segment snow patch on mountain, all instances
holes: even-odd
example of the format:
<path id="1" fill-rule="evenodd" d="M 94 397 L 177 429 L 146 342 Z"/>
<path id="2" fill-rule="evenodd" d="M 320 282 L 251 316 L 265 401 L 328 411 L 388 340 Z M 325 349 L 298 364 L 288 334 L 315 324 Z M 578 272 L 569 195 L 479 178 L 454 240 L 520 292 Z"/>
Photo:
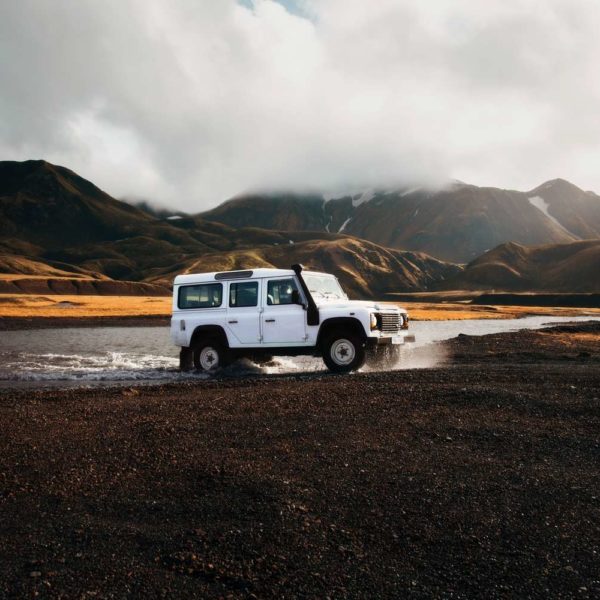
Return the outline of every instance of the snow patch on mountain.
<path id="1" fill-rule="evenodd" d="M 351 198 L 353 207 L 356 207 L 363 203 L 368 202 L 375 197 L 376 193 L 374 189 L 368 188 L 370 189 L 355 189 L 343 191 L 339 191 L 334 193 L 325 193 L 322 195 L 324 202 L 324 206 L 332 200 L 338 200 L 344 198 Z"/>
<path id="2" fill-rule="evenodd" d="M 367 203 L 375 197 L 375 191 L 372 189 L 368 189 L 361 194 L 358 198 L 352 197 L 352 204 L 354 208 L 358 207 L 362 204 Z"/>
<path id="3" fill-rule="evenodd" d="M 553 216 L 548 212 L 549 204 L 542 197 L 538 196 L 533 196 L 528 198 L 530 204 L 539 210 L 550 220 L 564 232 L 575 239 L 581 239 L 577 235 L 570 231 L 565 227 Z"/>
<path id="4" fill-rule="evenodd" d="M 350 217 L 343 223 L 338 231 L 338 233 L 342 233 L 348 224 L 352 219 L 352 217 Z"/>

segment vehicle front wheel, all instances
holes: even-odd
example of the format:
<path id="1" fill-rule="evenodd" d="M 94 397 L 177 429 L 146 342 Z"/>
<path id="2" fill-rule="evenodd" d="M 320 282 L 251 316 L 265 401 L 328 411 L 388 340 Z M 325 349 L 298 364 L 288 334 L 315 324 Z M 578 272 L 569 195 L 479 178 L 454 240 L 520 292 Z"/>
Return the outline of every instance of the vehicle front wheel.
<path id="1" fill-rule="evenodd" d="M 359 369 L 363 366 L 366 356 L 364 342 L 355 334 L 343 332 L 339 332 L 327 338 L 323 346 L 323 360 L 330 371 L 338 373 L 344 373 L 354 371 Z"/>
<path id="2" fill-rule="evenodd" d="M 212 372 L 229 364 L 229 358 L 227 350 L 219 340 L 211 339 L 207 339 L 200 342 L 193 347 L 193 360 L 195 368 L 204 372 Z"/>

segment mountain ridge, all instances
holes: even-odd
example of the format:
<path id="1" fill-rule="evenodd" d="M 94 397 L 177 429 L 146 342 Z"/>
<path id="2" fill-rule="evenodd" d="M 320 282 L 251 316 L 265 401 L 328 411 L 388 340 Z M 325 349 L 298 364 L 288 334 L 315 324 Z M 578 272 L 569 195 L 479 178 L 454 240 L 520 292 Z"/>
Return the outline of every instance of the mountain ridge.
<path id="1" fill-rule="evenodd" d="M 544 183 L 527 194 L 455 183 L 449 192 L 460 205 L 474 206 L 482 219 L 482 198 L 494 209 L 507 192 L 514 203 L 543 221 L 560 243 L 526 245 L 513 241 L 498 244 L 461 266 L 417 250 L 402 250 L 384 245 L 385 235 L 371 232 L 382 239 L 374 242 L 352 235 L 348 211 L 361 218 L 368 233 L 372 218 L 389 204 L 400 203 L 405 211 L 423 210 L 438 226 L 439 243 L 460 245 L 473 237 L 468 227 L 458 231 L 446 222 L 448 212 L 434 213 L 444 197 L 427 198 L 427 192 L 416 188 L 384 194 L 373 190 L 338 198 L 285 196 L 265 201 L 262 217 L 271 218 L 270 225 L 291 223 L 299 227 L 311 222 L 334 225 L 343 232 L 268 229 L 248 226 L 255 217 L 244 199 L 240 200 L 246 212 L 236 215 L 246 220 L 246 226 L 236 227 L 196 215 L 159 216 L 116 200 L 72 171 L 43 161 L 0 162 L 0 278 L 4 292 L 25 293 L 29 290 L 69 293 L 135 293 L 141 290 L 165 294 L 177 273 L 193 271 L 210 271 L 265 266 L 286 267 L 298 261 L 313 269 L 335 272 L 351 295 L 365 298 L 382 297 L 389 293 L 431 290 L 470 289 L 516 291 L 599 292 L 600 240 L 579 240 L 579 234 L 594 233 L 597 196 L 560 179 Z M 393 228 L 402 214 L 395 219 L 383 218 L 382 228 Z M 564 233 L 565 226 L 553 223 L 560 218 L 573 230 L 572 234 Z M 273 201 L 291 210 L 272 211 Z M 574 205 L 564 201 L 565 193 Z M 487 245 L 494 240 L 483 237 Z M 307 207 L 314 212 L 306 216 Z"/>
<path id="2" fill-rule="evenodd" d="M 583 190 L 561 179 L 548 181 L 528 192 L 477 186 L 456 182 L 439 191 L 416 188 L 392 191 L 374 191 L 334 198 L 318 194 L 300 195 L 291 193 L 237 196 L 212 209 L 199 214 L 204 219 L 223 223 L 233 227 L 248 226 L 294 230 L 333 231 L 342 232 L 392 248 L 424 252 L 441 259 L 453 262 L 467 263 L 496 245 L 510 241 L 531 245 L 566 242 L 600 237 L 600 196 Z M 533 203 L 531 198 L 538 196 L 549 206 L 546 213 Z M 576 203 L 576 209 L 568 209 L 572 202 Z"/>
<path id="3" fill-rule="evenodd" d="M 537 246 L 526 246 L 513 242 L 500 245 L 474 260 L 452 278 L 450 289 L 442 282 L 439 289 L 488 290 L 522 292 L 595 293 L 600 292 L 600 240 L 580 240 L 569 243 Z"/>

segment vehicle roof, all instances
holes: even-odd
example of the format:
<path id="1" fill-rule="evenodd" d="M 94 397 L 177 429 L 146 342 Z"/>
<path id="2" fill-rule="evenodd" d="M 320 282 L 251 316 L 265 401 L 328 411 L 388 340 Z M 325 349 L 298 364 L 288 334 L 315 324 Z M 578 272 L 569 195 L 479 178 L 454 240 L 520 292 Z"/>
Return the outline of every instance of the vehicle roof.
<path id="1" fill-rule="evenodd" d="M 284 276 L 294 276 L 295 272 L 291 269 L 259 268 L 255 269 L 246 269 L 253 274 L 243 277 L 233 277 L 229 278 L 225 276 L 216 279 L 215 275 L 228 273 L 227 271 L 204 273 L 195 273 L 175 276 L 174 283 L 176 285 L 209 281 L 234 281 L 237 279 L 253 279 Z M 325 273 L 319 273 L 307 270 L 302 272 L 323 275 L 329 275 Z M 231 271 L 233 274 L 241 271 Z"/>

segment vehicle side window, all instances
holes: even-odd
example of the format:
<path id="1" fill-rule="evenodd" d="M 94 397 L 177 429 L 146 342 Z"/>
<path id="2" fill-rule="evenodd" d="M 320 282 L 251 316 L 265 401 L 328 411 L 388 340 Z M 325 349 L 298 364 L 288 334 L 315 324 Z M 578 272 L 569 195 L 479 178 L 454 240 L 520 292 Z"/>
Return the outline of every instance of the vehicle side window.
<path id="1" fill-rule="evenodd" d="M 258 281 L 254 281 L 250 282 L 230 283 L 229 304 L 230 307 L 250 307 L 257 306 L 258 302 Z"/>
<path id="2" fill-rule="evenodd" d="M 285 305 L 292 304 L 292 293 L 294 290 L 299 291 L 293 277 L 288 279 L 280 279 L 268 281 L 267 290 L 267 305 Z"/>
<path id="3" fill-rule="evenodd" d="M 178 308 L 182 309 L 201 308 L 208 308 L 219 307 L 222 303 L 223 287 L 221 283 L 208 283 L 206 284 L 200 284 L 185 286 L 180 286 L 178 294 Z"/>

